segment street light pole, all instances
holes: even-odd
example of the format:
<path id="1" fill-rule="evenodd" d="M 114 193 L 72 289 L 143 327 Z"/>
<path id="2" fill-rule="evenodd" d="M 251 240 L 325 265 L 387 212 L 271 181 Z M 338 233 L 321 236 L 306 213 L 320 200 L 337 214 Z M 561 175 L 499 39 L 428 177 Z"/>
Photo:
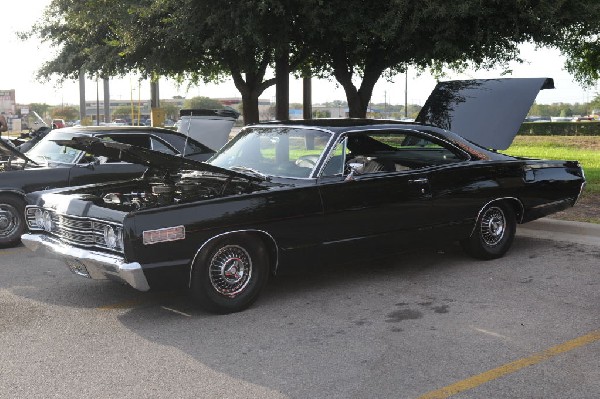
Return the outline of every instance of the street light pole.
<path id="1" fill-rule="evenodd" d="M 100 115 L 99 96 L 99 80 L 97 75 L 96 80 L 96 125 L 98 126 L 100 125 L 100 121 L 99 119 Z"/>
<path id="2" fill-rule="evenodd" d="M 407 66 L 405 73 L 405 102 L 404 115 L 406 119 L 408 116 L 407 100 L 408 94 L 407 96 L 408 90 L 407 86 L 408 84 L 408 68 Z"/>

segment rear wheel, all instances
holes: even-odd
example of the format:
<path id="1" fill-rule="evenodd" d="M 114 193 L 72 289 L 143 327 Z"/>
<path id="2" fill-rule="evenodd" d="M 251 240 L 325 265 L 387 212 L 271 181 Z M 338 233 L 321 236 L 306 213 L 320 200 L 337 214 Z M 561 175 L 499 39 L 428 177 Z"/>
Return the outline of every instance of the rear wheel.
<path id="1" fill-rule="evenodd" d="M 233 236 L 220 239 L 201 252 L 193 266 L 191 286 L 191 294 L 198 304 L 208 311 L 221 314 L 241 311 L 251 305 L 258 297 L 268 278 L 268 259 L 264 245 L 258 238 L 247 235 L 231 235 Z"/>
<path id="2" fill-rule="evenodd" d="M 2 194 L 0 197 L 0 247 L 9 247 L 17 245 L 20 241 L 20 238 L 25 229 L 24 212 L 24 202 L 18 198 L 10 195 Z"/>
<path id="3" fill-rule="evenodd" d="M 473 233 L 470 237 L 461 241 L 461 245 L 468 254 L 476 258 L 488 260 L 502 257 L 509 249 L 513 241 L 516 229 L 516 218 L 515 213 L 511 206 L 503 202 L 496 202 L 487 206 L 482 210 Z"/>

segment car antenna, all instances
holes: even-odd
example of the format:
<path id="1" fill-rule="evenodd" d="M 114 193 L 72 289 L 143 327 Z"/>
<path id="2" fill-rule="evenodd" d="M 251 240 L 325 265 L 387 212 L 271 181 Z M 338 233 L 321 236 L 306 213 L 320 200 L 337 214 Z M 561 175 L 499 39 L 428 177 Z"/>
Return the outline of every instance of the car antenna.
<path id="1" fill-rule="evenodd" d="M 188 120 L 188 122 L 185 134 L 186 135 L 186 139 L 185 141 L 183 150 L 182 157 L 185 157 L 186 152 L 189 139 L 189 133 L 191 125 L 191 119 L 193 112 L 194 111 L 190 110 L 190 114 Z M 181 120 L 181 116 L 180 114 L 180 118 Z"/>

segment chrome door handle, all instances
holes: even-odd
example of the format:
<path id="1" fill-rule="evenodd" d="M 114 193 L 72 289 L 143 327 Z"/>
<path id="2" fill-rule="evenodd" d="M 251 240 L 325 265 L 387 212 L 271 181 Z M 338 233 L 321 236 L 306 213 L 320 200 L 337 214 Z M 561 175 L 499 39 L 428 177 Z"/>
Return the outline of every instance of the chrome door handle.
<path id="1" fill-rule="evenodd" d="M 419 178 L 417 179 L 412 179 L 408 180 L 409 183 L 414 184 L 423 184 L 428 183 L 428 179 L 426 178 Z"/>

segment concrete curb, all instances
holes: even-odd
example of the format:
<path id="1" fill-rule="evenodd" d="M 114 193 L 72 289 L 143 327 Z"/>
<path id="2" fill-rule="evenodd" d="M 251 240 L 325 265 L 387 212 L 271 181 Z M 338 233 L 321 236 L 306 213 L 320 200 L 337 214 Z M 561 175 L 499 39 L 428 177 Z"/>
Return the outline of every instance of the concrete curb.
<path id="1" fill-rule="evenodd" d="M 600 246 L 600 225 L 591 223 L 577 222 L 559 220 L 547 218 L 543 218 L 522 225 L 518 225 L 517 230 L 517 236 L 545 239 L 596 246 Z"/>

